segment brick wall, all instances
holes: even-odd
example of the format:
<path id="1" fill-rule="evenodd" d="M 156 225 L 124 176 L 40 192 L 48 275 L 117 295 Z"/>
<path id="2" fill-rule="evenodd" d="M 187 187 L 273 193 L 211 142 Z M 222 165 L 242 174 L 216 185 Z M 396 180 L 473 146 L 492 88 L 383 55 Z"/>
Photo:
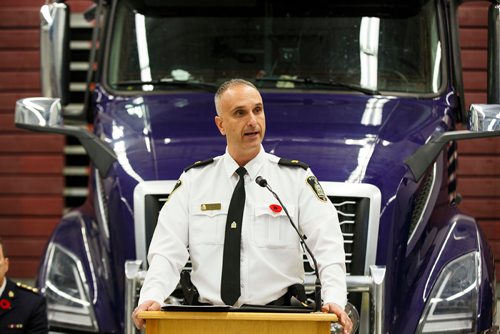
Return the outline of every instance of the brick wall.
<path id="1" fill-rule="evenodd" d="M 0 236 L 3 240 L 10 260 L 9 277 L 32 278 L 36 276 L 39 260 L 50 234 L 60 219 L 63 209 L 64 169 L 64 136 L 40 134 L 15 128 L 14 123 L 15 100 L 25 97 L 40 96 L 39 25 L 39 10 L 46 0 L 17 0 L 4 2 L 0 6 L 0 224 Z M 92 3 L 88 1 L 69 1 L 73 10 L 82 11 Z"/>
<path id="2" fill-rule="evenodd" d="M 500 228 L 500 138 L 491 138 L 458 142 L 459 161 L 458 168 L 458 192 L 462 195 L 463 199 L 459 207 L 463 212 L 469 214 L 477 219 L 485 234 L 497 260 L 497 278 L 500 280 Z M 486 94 L 487 76 L 486 72 L 487 60 L 487 19 L 488 3 L 480 2 L 474 2 L 462 5 L 459 11 L 460 27 L 460 38 L 462 50 L 462 59 L 466 106 L 475 103 L 486 103 Z"/>

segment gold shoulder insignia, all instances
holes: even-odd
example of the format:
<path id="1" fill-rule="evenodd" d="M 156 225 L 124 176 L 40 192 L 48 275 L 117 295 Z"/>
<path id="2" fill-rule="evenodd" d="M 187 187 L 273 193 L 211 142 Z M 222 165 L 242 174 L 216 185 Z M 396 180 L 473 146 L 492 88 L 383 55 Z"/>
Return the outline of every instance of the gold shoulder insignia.
<path id="1" fill-rule="evenodd" d="M 327 197 L 319 182 L 315 176 L 309 176 L 306 180 L 306 181 L 317 196 L 319 199 L 325 202 L 327 201 Z"/>
<path id="2" fill-rule="evenodd" d="M 174 187 L 168 196 L 167 200 L 165 201 L 167 202 L 169 201 L 175 191 L 182 185 L 182 181 L 181 180 L 177 180 L 177 181 Z"/>
<path id="3" fill-rule="evenodd" d="M 38 289 L 22 283 L 21 282 L 17 282 L 18 289 L 19 288 L 20 288 L 24 290 L 29 291 L 33 293 L 38 294 Z"/>
<path id="4" fill-rule="evenodd" d="M 300 167 L 306 170 L 309 168 L 309 165 L 298 160 L 292 160 L 281 158 L 278 162 L 279 165 L 291 167 Z"/>
<path id="5" fill-rule="evenodd" d="M 213 162 L 215 160 L 212 158 L 207 160 L 202 161 L 198 161 L 193 164 L 189 166 L 184 169 L 184 172 L 186 172 L 190 169 L 200 167 L 205 166 Z"/>

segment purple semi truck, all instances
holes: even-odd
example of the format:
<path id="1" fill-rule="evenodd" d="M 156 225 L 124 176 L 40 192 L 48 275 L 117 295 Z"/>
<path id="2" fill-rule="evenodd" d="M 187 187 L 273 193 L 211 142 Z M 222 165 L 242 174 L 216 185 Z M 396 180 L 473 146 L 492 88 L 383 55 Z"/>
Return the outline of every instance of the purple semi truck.
<path id="1" fill-rule="evenodd" d="M 64 124 L 62 114 L 68 99 L 68 9 L 63 0 L 47 4 L 41 10 L 42 97 L 21 99 L 16 103 L 16 126 L 37 131 L 70 135 L 79 139 L 90 157 L 89 197 L 84 205 L 65 214 L 51 236 L 41 262 L 37 284 L 47 298 L 50 329 L 65 332 L 135 333 L 130 318 L 147 266 L 146 255 L 160 209 L 185 167 L 197 161 L 223 154 L 226 143 L 214 126 L 214 91 L 221 82 L 234 77 L 250 80 L 260 89 L 266 108 L 267 132 L 263 147 L 277 156 L 304 161 L 310 165 L 339 214 L 345 244 L 349 301 L 359 312 L 359 333 L 499 333 L 494 321 L 496 311 L 494 258 L 475 219 L 460 212 L 456 205 L 456 141 L 500 135 L 500 24 L 498 0 L 492 1 L 489 13 L 488 104 L 464 106 L 457 17 L 458 0 L 411 0 L 291 1 L 277 0 L 99 0 L 85 13 L 94 23 L 92 41 L 90 86 L 85 109 L 94 131 Z M 315 276 L 305 257 L 305 287 L 311 292 Z M 263 241 L 280 248 L 279 237 L 271 236 Z M 176 290 L 170 299 L 175 302 L 181 297 Z M 459 123 L 469 130 L 455 130 Z"/>

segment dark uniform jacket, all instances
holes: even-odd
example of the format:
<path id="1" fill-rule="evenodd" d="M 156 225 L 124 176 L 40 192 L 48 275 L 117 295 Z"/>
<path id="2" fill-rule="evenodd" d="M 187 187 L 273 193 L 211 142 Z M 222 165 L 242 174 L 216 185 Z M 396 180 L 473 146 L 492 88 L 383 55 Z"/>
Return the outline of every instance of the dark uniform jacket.
<path id="1" fill-rule="evenodd" d="M 0 334 L 15 334 L 28 333 L 33 334 L 44 333 L 48 333 L 48 325 L 45 298 L 30 287 L 19 285 L 7 279 L 7 281 L 5 289 L 0 297 Z"/>

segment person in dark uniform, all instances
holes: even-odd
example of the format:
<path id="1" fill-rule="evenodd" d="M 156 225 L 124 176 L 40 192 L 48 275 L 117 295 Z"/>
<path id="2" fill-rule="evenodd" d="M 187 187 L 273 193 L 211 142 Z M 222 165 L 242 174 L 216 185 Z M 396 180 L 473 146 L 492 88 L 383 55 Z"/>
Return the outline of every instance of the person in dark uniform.
<path id="1" fill-rule="evenodd" d="M 32 288 L 23 284 L 15 283 L 7 278 L 6 274 L 9 268 L 9 261 L 5 254 L 5 249 L 2 241 L 0 238 L 0 334 L 16 334 L 27 333 L 31 334 L 48 333 L 48 325 L 45 298 L 37 292 L 37 289 Z"/>

